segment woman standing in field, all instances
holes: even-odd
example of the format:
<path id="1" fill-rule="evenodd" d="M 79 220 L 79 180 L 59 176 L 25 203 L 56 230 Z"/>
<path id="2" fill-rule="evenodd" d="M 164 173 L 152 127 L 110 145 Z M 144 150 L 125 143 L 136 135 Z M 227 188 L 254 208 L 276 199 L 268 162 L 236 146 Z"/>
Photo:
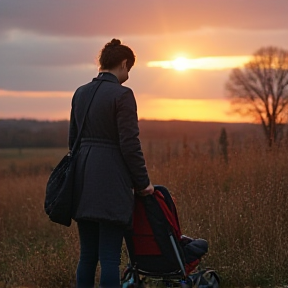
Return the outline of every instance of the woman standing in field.
<path id="1" fill-rule="evenodd" d="M 70 122 L 69 141 L 69 148 L 72 149 L 82 120 L 84 107 L 94 90 L 95 85 L 100 85 L 92 101 L 86 117 L 82 131 L 80 148 L 76 168 L 74 202 L 74 218 L 77 222 L 80 241 L 80 257 L 76 274 L 77 288 L 94 288 L 94 283 L 96 267 L 99 259 L 101 267 L 100 287 L 120 287 L 120 276 L 119 269 L 123 236 L 124 232 L 131 220 L 133 208 L 134 195 L 133 190 L 144 196 L 154 193 L 154 188 L 149 179 L 139 139 L 139 133 L 136 102 L 132 90 L 121 85 L 129 78 L 128 74 L 135 61 L 135 55 L 129 47 L 121 44 L 120 40 L 114 39 L 101 50 L 99 58 L 100 67 L 98 76 L 93 81 L 78 88 L 73 96 Z"/>

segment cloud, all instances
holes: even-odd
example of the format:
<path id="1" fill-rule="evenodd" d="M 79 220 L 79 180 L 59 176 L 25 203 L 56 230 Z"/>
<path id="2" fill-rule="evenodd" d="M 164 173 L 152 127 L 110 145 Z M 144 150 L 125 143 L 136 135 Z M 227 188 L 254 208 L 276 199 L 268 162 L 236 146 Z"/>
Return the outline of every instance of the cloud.
<path id="1" fill-rule="evenodd" d="M 224 84 L 228 77 L 230 71 L 228 70 L 218 71 L 202 70 L 197 70 L 177 71 L 169 69 L 155 68 L 141 69 L 136 67 L 130 77 L 129 81 L 126 85 L 131 87 L 135 94 L 136 98 L 143 94 L 148 95 L 152 98 L 173 99 L 224 99 Z"/>
<path id="2" fill-rule="evenodd" d="M 57 67 L 65 65 L 66 66 L 80 65 L 92 63 L 93 59 L 98 56 L 98 53 L 103 44 L 107 39 L 96 38 L 68 37 L 58 37 L 46 35 L 39 35 L 29 32 L 18 30 L 13 30 L 6 33 L 4 37 L 0 38 L 0 46 L 1 52 L 0 61 L 0 65 L 16 65 L 23 66 L 21 65 L 38 66 L 53 66 Z"/>
<path id="3" fill-rule="evenodd" d="M 194 0 L 149 0 L 143 1 L 127 0 L 123 1 L 115 0 L 96 1 L 86 0 L 76 0 L 72 2 L 65 0 L 27 0 L 23 1 L 15 0 L 1 0 L 0 5 L 0 31 L 4 31 L 17 29 L 32 31 L 39 34 L 72 36 L 94 36 L 133 35 L 155 34 L 170 33 L 198 29 L 202 27 L 231 27 L 243 29 L 287 29 L 287 20 L 286 16 L 288 5 L 287 0 L 263 0 L 259 1 L 243 0 L 208 0 L 204 1 Z"/>
<path id="4" fill-rule="evenodd" d="M 220 99 L 224 97 L 224 83 L 228 77 L 229 70 L 219 71 L 197 71 L 193 70 L 185 71 L 164 70 L 160 68 L 149 69 L 143 69 L 139 67 L 135 67 L 132 74 L 131 72 L 130 79 L 123 84 L 132 88 L 136 98 L 140 99 L 141 95 L 148 95 L 153 99 L 157 98 L 174 99 Z M 36 68 L 24 81 L 18 80 L 16 86 L 20 89 L 4 89 L 0 90 L 0 97 L 27 97 L 32 98 L 39 97 L 43 98 L 47 97 L 60 98 L 58 93 L 69 93 L 66 91 L 75 91 L 79 86 L 92 80 L 96 73 L 90 72 L 91 76 L 87 71 L 83 71 L 83 75 L 79 77 L 79 70 L 63 69 L 58 69 L 56 74 L 53 74 L 54 70 L 47 69 L 44 74 L 40 75 Z M 60 87 L 63 89 L 54 89 L 54 87 Z M 25 69 L 21 72 L 25 75 Z M 59 77 L 65 73 L 65 77 Z M 51 83 L 55 84 L 51 87 Z M 42 80 L 43 77 L 46 81 Z"/>
<path id="5" fill-rule="evenodd" d="M 8 90 L 65 90 L 73 90 L 78 86 L 91 80 L 97 73 L 97 67 L 95 59 L 103 45 L 111 39 L 107 37 L 60 37 L 34 34 L 30 32 L 16 31 L 8 32 L 0 41 L 0 88 Z M 131 85 L 142 83 L 142 93 L 147 93 L 146 80 L 143 85 L 143 79 L 150 79 L 149 75 L 155 75 L 156 79 L 163 79 L 164 82 L 157 82 L 160 87 L 167 83 L 165 77 L 158 76 L 163 73 L 162 69 L 153 72 L 147 66 L 147 62 L 152 61 L 174 60 L 177 56 L 184 56 L 188 58 L 196 58 L 231 55 L 230 56 L 251 54 L 263 46 L 272 45 L 287 49 L 288 30 L 271 30 L 259 31 L 255 30 L 247 31 L 243 30 L 202 28 L 198 30 L 172 34 L 135 36 L 128 35 L 120 39 L 126 44 L 133 48 L 136 54 L 136 66 L 131 73 Z M 136 80 L 136 76 L 141 74 L 141 78 Z M 136 67 L 139 72 L 135 75 Z"/>
<path id="6" fill-rule="evenodd" d="M 261 45 L 275 45 L 287 47 L 288 27 L 287 30 L 266 30 L 262 31 L 252 30 L 248 31 L 242 30 L 227 29 L 205 28 L 193 31 L 187 31 L 182 33 L 153 35 L 119 37 L 122 41 L 134 50 L 137 56 L 137 62 L 141 64 L 151 61 L 167 60 L 167 58 L 174 59 L 178 52 L 187 53 L 191 58 L 213 56 L 233 56 L 253 53 Z M 93 64 L 104 44 L 111 40 L 111 38 L 105 37 L 60 37 L 45 35 L 39 35 L 18 30 L 6 32 L 5 37 L 0 38 L 0 67 L 11 66 L 20 66 L 24 65 L 35 66 L 69 66 Z"/>
<path id="7" fill-rule="evenodd" d="M 81 66 L 75 66 L 71 67 L 67 66 L 57 67 L 38 67 L 36 66 L 22 65 L 16 66 L 1 67 L 0 72 L 0 89 L 8 90 L 39 91 L 59 91 L 74 90 L 80 85 L 91 81 L 97 74 L 96 66 Z"/>
<path id="8" fill-rule="evenodd" d="M 271 45 L 287 49 L 288 28 L 287 15 L 288 0 L 263 0 L 259 1 L 243 0 L 181 0 L 149 0 L 143 1 L 127 0 L 123 1 L 115 0 L 96 1 L 86 0 L 69 1 L 65 0 L 0 0 L 0 89 L 7 91 L 0 96 L 0 117 L 17 115 L 22 116 L 38 115 L 39 119 L 69 117 L 69 108 L 68 97 L 62 97 L 54 91 L 73 91 L 79 86 L 90 81 L 97 73 L 97 66 L 94 61 L 103 45 L 115 37 L 120 39 L 134 50 L 137 56 L 136 65 L 131 72 L 130 78 L 125 84 L 133 89 L 141 107 L 146 107 L 145 103 L 156 107 L 168 99 L 171 110 L 175 100 L 180 99 L 192 106 L 193 100 L 223 99 L 225 82 L 229 74 L 229 70 L 221 71 L 202 71 L 188 70 L 183 72 L 146 67 L 149 61 L 171 61 L 180 56 L 190 59 L 208 57 L 250 55 L 261 47 Z M 44 96 L 43 91 L 49 91 Z"/>

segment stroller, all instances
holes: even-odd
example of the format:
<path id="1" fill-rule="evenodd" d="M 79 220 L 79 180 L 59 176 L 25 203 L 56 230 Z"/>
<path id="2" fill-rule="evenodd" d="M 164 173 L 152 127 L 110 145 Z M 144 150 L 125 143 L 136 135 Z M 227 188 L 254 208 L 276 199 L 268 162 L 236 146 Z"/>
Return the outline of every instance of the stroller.
<path id="1" fill-rule="evenodd" d="M 135 196 L 135 204 L 132 228 L 126 231 L 125 240 L 130 260 L 122 275 L 122 288 L 128 288 L 137 287 L 141 288 L 154 286 L 167 287 L 181 287 L 190 288 L 194 287 L 205 288 L 218 288 L 220 281 L 218 274 L 213 269 L 207 268 L 200 268 L 201 257 L 208 252 L 208 244 L 206 240 L 202 239 L 193 239 L 181 234 L 176 208 L 173 200 L 167 188 L 156 184 L 154 194 L 145 197 Z"/>

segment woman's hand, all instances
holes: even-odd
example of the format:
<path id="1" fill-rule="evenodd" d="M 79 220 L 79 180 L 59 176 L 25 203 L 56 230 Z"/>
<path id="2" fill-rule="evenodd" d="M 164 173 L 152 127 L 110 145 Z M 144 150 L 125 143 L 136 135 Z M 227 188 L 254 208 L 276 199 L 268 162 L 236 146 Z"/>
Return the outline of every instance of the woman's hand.
<path id="1" fill-rule="evenodd" d="M 151 182 L 150 183 L 145 189 L 141 190 L 138 192 L 137 193 L 141 196 L 145 196 L 150 195 L 154 193 L 154 187 Z"/>

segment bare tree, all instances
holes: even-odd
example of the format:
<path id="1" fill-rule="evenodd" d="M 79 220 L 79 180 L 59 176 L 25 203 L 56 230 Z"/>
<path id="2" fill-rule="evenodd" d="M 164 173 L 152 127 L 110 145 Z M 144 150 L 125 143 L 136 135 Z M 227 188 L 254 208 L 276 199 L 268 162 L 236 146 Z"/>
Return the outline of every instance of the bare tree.
<path id="1" fill-rule="evenodd" d="M 246 64 L 243 69 L 237 68 L 233 69 L 226 85 L 226 89 L 234 111 L 243 115 L 249 115 L 255 117 L 255 120 L 261 122 L 270 147 L 277 140 L 283 127 L 283 124 L 287 122 L 288 102 L 288 50 L 284 50 L 276 47 L 265 47 L 260 49 L 252 56 L 251 61 Z"/>

